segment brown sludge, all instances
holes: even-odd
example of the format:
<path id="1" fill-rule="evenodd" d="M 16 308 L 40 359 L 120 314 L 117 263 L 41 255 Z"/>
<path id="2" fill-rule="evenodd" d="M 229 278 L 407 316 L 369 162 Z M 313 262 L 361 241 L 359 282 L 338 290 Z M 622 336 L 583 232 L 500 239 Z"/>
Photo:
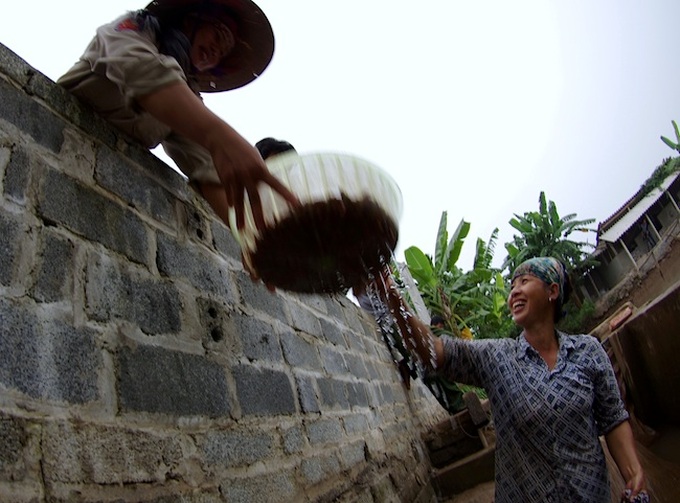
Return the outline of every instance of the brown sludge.
<path id="1" fill-rule="evenodd" d="M 398 239 L 398 230 L 396 224 L 377 203 L 367 197 L 359 201 L 351 200 L 343 195 L 341 199 L 335 199 L 303 205 L 273 227 L 265 230 L 258 241 L 256 250 L 252 258 L 254 266 L 262 280 L 281 289 L 304 293 L 329 293 L 345 291 L 366 276 L 368 272 L 377 272 L 383 264 L 389 261 Z"/>

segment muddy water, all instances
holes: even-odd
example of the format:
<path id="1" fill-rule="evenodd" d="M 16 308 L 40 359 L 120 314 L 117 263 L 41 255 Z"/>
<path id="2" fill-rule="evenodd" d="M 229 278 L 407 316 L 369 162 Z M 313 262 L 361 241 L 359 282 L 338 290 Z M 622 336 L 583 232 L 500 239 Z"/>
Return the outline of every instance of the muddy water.
<path id="1" fill-rule="evenodd" d="M 398 240 L 398 227 L 382 207 L 370 198 L 365 198 L 359 201 L 351 200 L 343 195 L 342 199 L 337 199 L 307 204 L 297 209 L 275 226 L 264 231 L 257 244 L 257 249 L 252 258 L 256 270 L 263 281 L 285 290 L 307 293 L 327 293 L 343 291 L 365 280 L 367 273 L 377 273 L 390 258 Z"/>

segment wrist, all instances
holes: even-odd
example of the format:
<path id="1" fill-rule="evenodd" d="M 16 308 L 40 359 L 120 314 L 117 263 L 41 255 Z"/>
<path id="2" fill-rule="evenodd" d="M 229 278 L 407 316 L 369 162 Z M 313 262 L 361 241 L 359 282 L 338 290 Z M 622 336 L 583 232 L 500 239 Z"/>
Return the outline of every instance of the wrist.
<path id="1" fill-rule="evenodd" d="M 238 133 L 221 120 L 213 122 L 205 129 L 201 144 L 210 152 L 221 151 L 225 151 L 225 145 L 231 145 L 236 141 L 242 139 Z"/>

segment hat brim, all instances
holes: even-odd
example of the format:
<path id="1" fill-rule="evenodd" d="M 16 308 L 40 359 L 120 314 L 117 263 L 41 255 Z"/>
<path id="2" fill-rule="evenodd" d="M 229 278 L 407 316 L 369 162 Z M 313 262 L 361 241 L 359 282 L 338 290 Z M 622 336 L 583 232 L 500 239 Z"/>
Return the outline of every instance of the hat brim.
<path id="1" fill-rule="evenodd" d="M 252 0 L 154 0 L 145 8 L 152 14 L 158 16 L 184 14 L 200 14 L 203 9 L 218 17 L 230 18 L 237 25 L 236 45 L 217 67 L 208 72 L 197 73 L 193 75 L 200 92 L 217 92 L 235 89 L 244 86 L 259 77 L 269 64 L 274 54 L 274 36 L 272 28 L 263 11 Z"/>

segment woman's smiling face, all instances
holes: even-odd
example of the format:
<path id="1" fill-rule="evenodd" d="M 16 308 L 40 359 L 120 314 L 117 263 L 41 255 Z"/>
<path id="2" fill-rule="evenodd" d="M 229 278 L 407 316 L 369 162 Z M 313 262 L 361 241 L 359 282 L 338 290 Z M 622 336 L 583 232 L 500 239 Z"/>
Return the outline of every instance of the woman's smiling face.
<path id="1" fill-rule="evenodd" d="M 222 25 L 219 26 L 211 23 L 201 23 L 196 30 L 193 36 L 190 55 L 192 64 L 197 71 L 202 72 L 210 70 L 216 67 L 221 61 L 234 47 L 234 39 L 233 35 L 229 29 Z"/>
<path id="2" fill-rule="evenodd" d="M 526 327 L 535 321 L 544 319 L 547 316 L 553 317 L 553 303 L 550 299 L 557 295 L 550 292 L 553 288 L 537 277 L 530 274 L 525 274 L 516 277 L 512 282 L 509 296 L 508 297 L 508 304 L 514 322 L 521 327 Z"/>

